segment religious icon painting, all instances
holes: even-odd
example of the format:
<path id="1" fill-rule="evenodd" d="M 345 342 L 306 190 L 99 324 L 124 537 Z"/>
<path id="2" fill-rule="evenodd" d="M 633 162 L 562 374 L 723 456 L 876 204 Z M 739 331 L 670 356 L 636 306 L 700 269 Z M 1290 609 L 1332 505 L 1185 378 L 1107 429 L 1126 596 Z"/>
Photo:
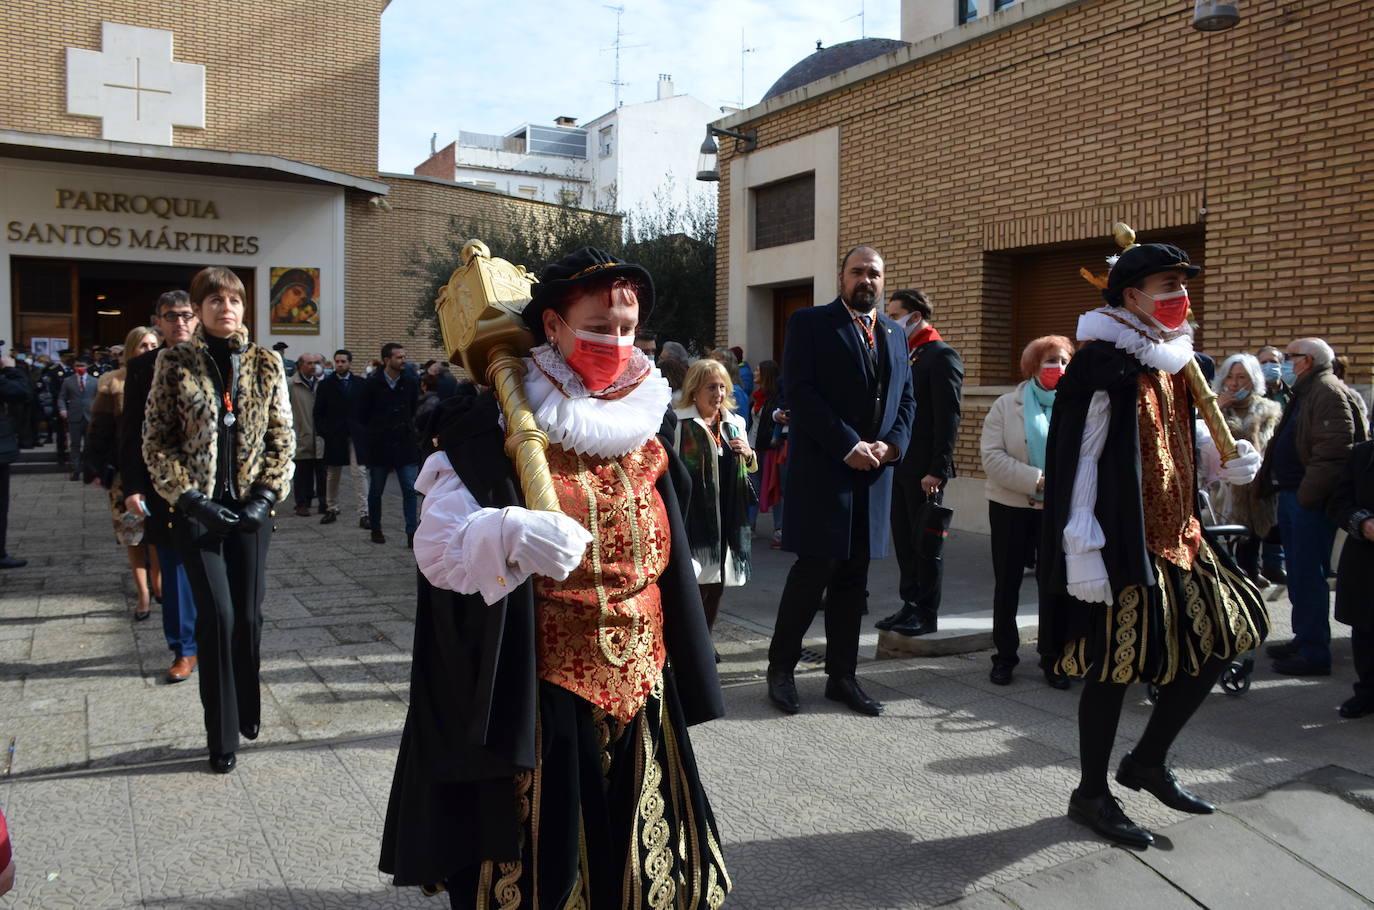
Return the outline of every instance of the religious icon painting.
<path id="1" fill-rule="evenodd" d="M 270 272 L 271 287 L 270 308 L 270 329 L 273 334 L 320 334 L 320 269 L 307 267 L 271 267 Z"/>

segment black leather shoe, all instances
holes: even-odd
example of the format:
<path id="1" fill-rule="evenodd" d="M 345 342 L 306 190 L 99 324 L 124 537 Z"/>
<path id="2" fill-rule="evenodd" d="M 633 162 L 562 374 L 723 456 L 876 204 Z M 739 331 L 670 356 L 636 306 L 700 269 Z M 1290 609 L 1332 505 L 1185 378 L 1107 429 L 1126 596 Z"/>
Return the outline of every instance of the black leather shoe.
<path id="1" fill-rule="evenodd" d="M 793 671 L 769 668 L 767 672 L 768 694 L 771 701 L 787 714 L 797 714 L 800 710 L 800 702 L 793 675 Z"/>
<path id="2" fill-rule="evenodd" d="M 1135 761 L 1132 754 L 1128 753 L 1123 757 L 1116 776 L 1117 782 L 1133 790 L 1144 790 L 1157 798 L 1161 803 L 1176 810 L 1196 814 L 1211 814 L 1216 810 L 1214 805 L 1200 798 L 1179 784 L 1173 772 L 1166 765 L 1154 766 L 1141 765 Z"/>
<path id="3" fill-rule="evenodd" d="M 1339 713 L 1342 718 L 1359 718 L 1374 712 L 1374 696 L 1368 695 L 1355 695 L 1340 705 Z"/>
<path id="4" fill-rule="evenodd" d="M 938 627 L 938 618 L 935 612 L 918 608 L 909 621 L 892 625 L 891 632 L 906 636 L 918 636 L 936 632 Z"/>
<path id="5" fill-rule="evenodd" d="M 1269 657 L 1277 659 L 1287 659 L 1297 656 L 1298 652 L 1298 646 L 1295 640 L 1287 642 L 1271 644 L 1266 646 L 1265 651 Z"/>
<path id="6" fill-rule="evenodd" d="M 907 624 L 915 618 L 916 608 L 914 604 L 908 603 L 903 603 L 902 607 L 895 613 L 875 622 L 875 628 L 884 631 L 891 630 L 894 626 Z"/>
<path id="7" fill-rule="evenodd" d="M 1287 585 L 1287 578 L 1285 568 L 1262 568 L 1260 574 L 1275 585 Z"/>
<path id="8" fill-rule="evenodd" d="M 1126 846 L 1145 848 L 1153 844 L 1154 838 L 1150 832 L 1134 823 L 1123 811 L 1118 801 L 1108 792 L 1096 797 L 1082 797 L 1076 789 L 1071 795 L 1068 811 L 1069 818 L 1087 826 L 1103 837 Z"/>
<path id="9" fill-rule="evenodd" d="M 1284 659 L 1275 660 L 1272 666 L 1274 671 L 1282 675 L 1295 676 L 1331 676 L 1331 664 L 1320 664 L 1299 656 Z"/>
<path id="10" fill-rule="evenodd" d="M 1043 673 L 1046 683 L 1052 688 L 1058 690 L 1066 690 L 1070 688 L 1070 681 L 1068 676 L 1048 668 L 1044 668 Z"/>
<path id="11" fill-rule="evenodd" d="M 992 683 L 1001 686 L 1005 686 L 1011 684 L 1013 673 L 1013 666 L 1006 664 L 994 664 L 989 674 L 989 678 Z"/>
<path id="12" fill-rule="evenodd" d="M 883 705 L 863 692 L 855 678 L 851 676 L 838 677 L 833 676 L 828 678 L 825 693 L 825 698 L 843 703 L 856 712 L 869 716 L 878 716 L 882 713 Z"/>
<path id="13" fill-rule="evenodd" d="M 241 735 L 250 740 L 256 740 L 260 732 L 260 724 L 255 723 L 243 726 L 240 729 Z"/>
<path id="14" fill-rule="evenodd" d="M 233 752 L 220 755 L 212 754 L 209 761 L 211 769 L 216 773 L 221 774 L 227 774 L 234 770 L 236 766 L 236 756 Z"/>

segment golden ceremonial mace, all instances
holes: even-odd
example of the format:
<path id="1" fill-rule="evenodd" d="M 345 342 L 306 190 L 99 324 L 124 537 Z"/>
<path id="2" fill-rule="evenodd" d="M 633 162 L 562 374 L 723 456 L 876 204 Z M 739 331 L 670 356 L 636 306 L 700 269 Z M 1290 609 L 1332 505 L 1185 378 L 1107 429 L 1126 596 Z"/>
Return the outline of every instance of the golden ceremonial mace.
<path id="1" fill-rule="evenodd" d="M 524 268 L 493 256 L 481 240 L 470 240 L 462 250 L 463 265 L 454 271 L 436 299 L 436 311 L 449 360 L 462 365 L 473 378 L 483 378 L 495 391 L 506 422 L 505 452 L 515 464 L 527 508 L 560 513 L 546 456 L 548 437 L 537 425 L 523 390 L 524 366 L 520 358 L 529 354 L 534 339 L 524 325 L 521 314 L 531 297 L 531 286 L 538 280 Z"/>
<path id="2" fill-rule="evenodd" d="M 1238 453 L 1237 444 L 1222 412 L 1217 403 L 1217 395 L 1203 374 L 1195 357 L 1190 357 L 1183 369 L 1183 373 L 1196 406 L 1213 439 L 1223 464 L 1237 457 Z M 1136 246 L 1134 230 L 1122 222 L 1113 224 L 1113 237 L 1123 252 Z"/>

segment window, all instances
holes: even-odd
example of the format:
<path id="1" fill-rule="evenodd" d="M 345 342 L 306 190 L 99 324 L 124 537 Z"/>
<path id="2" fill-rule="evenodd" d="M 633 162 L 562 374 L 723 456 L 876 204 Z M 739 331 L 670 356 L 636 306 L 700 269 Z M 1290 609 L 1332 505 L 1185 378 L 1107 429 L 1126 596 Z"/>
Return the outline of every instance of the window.
<path id="1" fill-rule="evenodd" d="M 537 198 L 538 192 L 537 186 L 522 185 L 518 187 L 518 194 L 526 198 L 533 199 Z"/>
<path id="2" fill-rule="evenodd" d="M 473 181 L 473 185 L 480 188 L 489 189 L 496 189 L 496 183 L 492 181 L 477 180 Z"/>
<path id="3" fill-rule="evenodd" d="M 612 154 L 612 137 L 613 125 L 608 125 L 601 128 L 598 135 L 599 151 L 599 156 L 603 158 L 608 157 Z"/>
<path id="4" fill-rule="evenodd" d="M 993 10 L 996 11 L 1009 7 L 1013 4 L 1014 0 L 993 0 Z"/>
<path id="5" fill-rule="evenodd" d="M 966 24 L 975 20 L 978 14 L 977 4 L 977 0 L 955 0 L 956 6 L 956 19 L 959 24 Z"/>
<path id="6" fill-rule="evenodd" d="M 775 183 L 753 189 L 751 193 L 754 205 L 754 249 L 762 249 L 815 239 L 815 174 L 812 172 Z"/>
<path id="7" fill-rule="evenodd" d="M 576 205 L 580 199 L 580 195 L 577 190 L 567 189 L 563 189 L 559 191 L 559 199 L 562 205 Z"/>

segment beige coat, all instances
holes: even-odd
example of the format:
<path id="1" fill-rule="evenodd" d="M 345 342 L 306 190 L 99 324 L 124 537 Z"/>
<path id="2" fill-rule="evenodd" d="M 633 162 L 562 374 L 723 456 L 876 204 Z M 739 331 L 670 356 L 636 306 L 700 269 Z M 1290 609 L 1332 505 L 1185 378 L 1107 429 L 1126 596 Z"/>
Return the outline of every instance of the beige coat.
<path id="1" fill-rule="evenodd" d="M 1043 509 L 1043 502 L 1035 498 L 1036 487 L 1044 472 L 1030 465 L 1024 422 L 1023 403 L 1024 381 L 1013 391 L 1002 395 L 994 402 L 985 419 L 981 435 L 980 450 L 983 469 L 986 475 L 985 494 L 989 500 L 1011 507 Z"/>
<path id="2" fill-rule="evenodd" d="M 292 412 L 296 441 L 295 458 L 299 460 L 324 458 L 325 438 L 316 432 L 314 417 L 315 396 L 323 377 L 317 379 L 313 388 L 308 385 L 298 370 L 288 380 L 287 385 Z"/>
<path id="3" fill-rule="evenodd" d="M 1253 534 L 1260 537 L 1267 535 L 1277 521 L 1276 499 L 1264 497 L 1261 482 L 1258 478 L 1249 484 L 1238 486 L 1223 482 L 1214 483 L 1209 489 L 1214 516 L 1219 524 L 1240 524 L 1250 529 Z M 1250 442 L 1261 456 L 1266 452 L 1284 412 L 1277 402 L 1252 394 L 1244 408 L 1230 407 L 1222 410 L 1234 438 Z"/>

